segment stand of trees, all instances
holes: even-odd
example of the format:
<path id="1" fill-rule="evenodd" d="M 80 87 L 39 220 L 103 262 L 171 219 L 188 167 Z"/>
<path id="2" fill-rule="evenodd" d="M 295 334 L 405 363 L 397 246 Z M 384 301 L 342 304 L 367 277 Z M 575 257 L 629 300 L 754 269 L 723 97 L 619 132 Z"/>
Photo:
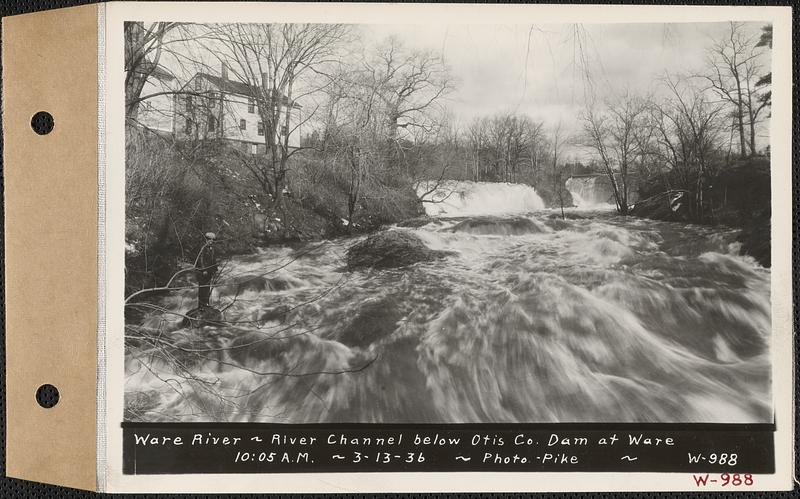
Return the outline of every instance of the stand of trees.
<path id="1" fill-rule="evenodd" d="M 722 176 L 768 153 L 768 143 L 760 143 L 759 132 L 769 115 L 771 74 L 762 66 L 772 39 L 769 25 L 753 35 L 741 24 L 731 22 L 726 35 L 708 45 L 705 68 L 687 75 L 665 74 L 656 79 L 646 95 L 608 90 L 601 99 L 587 95 L 581 129 L 569 135 L 564 127 L 515 112 L 499 112 L 460 123 L 448 110 L 448 97 L 457 84 L 444 61 L 432 52 L 405 47 L 394 38 L 366 46 L 352 26 L 331 24 L 235 24 L 125 23 L 126 112 L 128 132 L 126 175 L 131 255 L 129 270 L 143 274 L 141 285 L 162 282 L 204 231 L 215 230 L 237 251 L 275 240 L 309 239 L 368 230 L 418 214 L 443 181 L 518 182 L 533 185 L 549 207 L 572 205 L 563 183 L 571 174 L 593 172 L 608 176 L 620 214 L 629 214 L 632 189 L 639 189 L 639 199 L 662 195 L 666 207 L 681 195 L 689 220 L 713 222 L 726 219 L 727 193 L 719 192 Z M 263 128 L 259 155 L 239 150 L 222 140 L 220 131 L 207 128 L 182 136 L 150 130 L 138 118 L 155 98 L 193 97 L 193 112 L 208 115 L 220 112 L 222 99 L 211 89 L 181 84 L 200 71 L 216 75 L 222 67 L 225 77 L 245 87 Z M 156 77 L 170 78 L 178 84 L 153 91 L 145 86 Z M 292 119 L 283 106 L 303 101 L 302 119 Z M 175 105 L 171 119 L 190 118 L 190 110 Z M 589 156 L 585 166 L 574 159 L 576 149 Z M 300 147 L 290 145 L 289 135 L 302 133 Z"/>
<path id="2" fill-rule="evenodd" d="M 735 221 L 737 216 L 729 212 L 727 191 L 720 196 L 714 187 L 724 182 L 725 176 L 736 175 L 741 165 L 762 165 L 769 153 L 769 143 L 759 144 L 758 131 L 771 104 L 769 89 L 770 73 L 764 73 L 761 62 L 765 47 L 770 45 L 770 28 L 765 27 L 760 38 L 746 35 L 743 24 L 730 23 L 727 35 L 708 47 L 706 71 L 689 75 L 664 74 L 656 83 L 658 97 L 630 94 L 612 95 L 601 102 L 589 102 L 583 115 L 584 126 L 583 143 L 594 151 L 612 184 L 619 214 L 628 214 L 630 207 L 628 202 L 630 178 L 636 174 L 644 188 L 639 197 L 660 196 L 670 212 L 677 195 L 686 209 L 683 218 L 698 222 Z M 768 207 L 770 201 L 767 197 L 760 202 Z"/>

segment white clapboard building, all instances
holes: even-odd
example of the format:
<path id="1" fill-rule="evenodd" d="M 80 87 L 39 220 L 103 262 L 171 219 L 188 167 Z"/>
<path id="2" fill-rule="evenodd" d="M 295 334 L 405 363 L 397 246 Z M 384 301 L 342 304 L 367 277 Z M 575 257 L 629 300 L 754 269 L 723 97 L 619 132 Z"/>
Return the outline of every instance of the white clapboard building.
<path id="1" fill-rule="evenodd" d="M 260 116 L 257 102 L 252 95 L 269 95 L 268 87 L 253 88 L 244 83 L 229 79 L 224 65 L 219 76 L 203 72 L 196 73 L 174 97 L 173 132 L 177 138 L 210 139 L 224 139 L 244 151 L 256 154 L 265 153 L 265 135 L 268 131 Z M 281 143 L 288 134 L 290 147 L 300 147 L 300 131 L 297 125 L 300 121 L 301 106 L 295 102 L 289 102 L 286 96 L 272 92 L 280 111 L 279 127 L 274 131 Z M 285 115 L 289 112 L 289 125 L 286 126 Z"/>

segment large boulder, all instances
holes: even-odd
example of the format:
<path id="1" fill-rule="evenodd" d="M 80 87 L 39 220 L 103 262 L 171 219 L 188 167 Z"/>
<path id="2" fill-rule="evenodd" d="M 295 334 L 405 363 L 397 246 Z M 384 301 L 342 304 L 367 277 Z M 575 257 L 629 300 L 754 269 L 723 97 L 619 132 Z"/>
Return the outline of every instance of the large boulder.
<path id="1" fill-rule="evenodd" d="M 451 254 L 450 252 L 433 250 L 427 247 L 419 237 L 410 232 L 401 230 L 391 230 L 373 234 L 362 241 L 350 247 L 347 252 L 347 266 L 349 270 L 360 268 L 391 268 L 407 266 L 415 263 L 431 261 Z"/>

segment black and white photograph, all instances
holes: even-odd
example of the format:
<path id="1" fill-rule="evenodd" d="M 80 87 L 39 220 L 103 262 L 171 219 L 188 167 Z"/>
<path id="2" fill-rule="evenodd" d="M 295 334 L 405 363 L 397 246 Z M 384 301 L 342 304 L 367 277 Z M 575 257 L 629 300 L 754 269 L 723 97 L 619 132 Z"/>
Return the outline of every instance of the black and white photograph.
<path id="1" fill-rule="evenodd" d="M 125 165 L 124 421 L 142 423 L 774 423 L 771 294 L 771 206 L 772 24 L 765 22 L 494 24 L 351 24 L 144 22 L 131 17 L 124 25 Z"/>

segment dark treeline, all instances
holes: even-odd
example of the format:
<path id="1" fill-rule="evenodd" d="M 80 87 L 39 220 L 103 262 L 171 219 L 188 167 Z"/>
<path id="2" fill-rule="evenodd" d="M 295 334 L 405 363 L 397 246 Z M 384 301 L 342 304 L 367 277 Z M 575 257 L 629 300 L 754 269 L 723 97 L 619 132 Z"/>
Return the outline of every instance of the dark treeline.
<path id="1" fill-rule="evenodd" d="M 271 242 L 320 238 L 365 231 L 420 215 L 434 190 L 447 180 L 525 183 L 534 186 L 548 207 L 573 205 L 564 183 L 570 175 L 592 173 L 608 176 L 620 214 L 631 213 L 631 191 L 639 191 L 632 214 L 685 221 L 768 227 L 769 216 L 769 144 L 758 137 L 769 115 L 771 74 L 760 65 L 771 46 L 770 26 L 756 37 L 732 22 L 727 36 L 708 45 L 706 67 L 694 74 L 662 74 L 645 94 L 608 90 L 602 98 L 589 95 L 579 117 L 580 129 L 567 131 L 560 123 L 544 123 L 522 113 L 501 112 L 459 123 L 448 110 L 448 97 L 458 85 L 445 62 L 433 52 L 407 48 L 395 39 L 366 44 L 351 25 L 127 23 L 125 29 L 127 266 L 129 291 L 162 285 L 181 266 L 190 265 L 206 231 L 215 231 L 228 252 L 243 252 Z M 241 104 L 258 119 L 258 143 L 252 151 L 226 139 L 230 131 L 247 125 L 226 119 Z M 235 86 L 244 101 L 239 105 L 225 95 L 225 86 Z M 172 124 L 160 129 L 153 122 Z"/>

